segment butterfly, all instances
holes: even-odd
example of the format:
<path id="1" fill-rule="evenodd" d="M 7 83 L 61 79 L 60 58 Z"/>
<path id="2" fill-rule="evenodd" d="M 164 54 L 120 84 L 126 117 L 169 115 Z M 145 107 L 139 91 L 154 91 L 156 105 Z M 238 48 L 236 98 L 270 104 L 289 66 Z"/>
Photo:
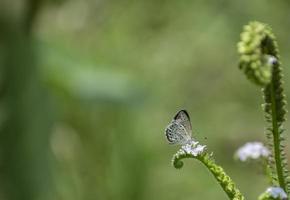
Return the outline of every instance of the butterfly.
<path id="1" fill-rule="evenodd" d="M 180 110 L 174 117 L 170 124 L 166 127 L 165 131 L 165 135 L 169 143 L 170 144 L 174 144 L 182 145 L 191 144 L 189 143 L 193 142 L 192 137 L 192 129 L 189 115 L 186 110 Z"/>

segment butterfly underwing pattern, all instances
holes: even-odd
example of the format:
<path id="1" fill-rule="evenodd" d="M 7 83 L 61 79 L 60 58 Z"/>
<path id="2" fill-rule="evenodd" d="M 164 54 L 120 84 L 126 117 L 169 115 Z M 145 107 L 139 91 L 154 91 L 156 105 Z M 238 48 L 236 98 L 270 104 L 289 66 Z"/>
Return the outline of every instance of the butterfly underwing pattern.
<path id="1" fill-rule="evenodd" d="M 171 144 L 175 144 L 181 145 L 190 144 L 188 143 L 192 142 L 192 129 L 191 125 L 190 118 L 186 110 L 180 110 L 175 116 L 171 122 L 166 128 L 165 133 L 165 135 L 170 145 Z"/>

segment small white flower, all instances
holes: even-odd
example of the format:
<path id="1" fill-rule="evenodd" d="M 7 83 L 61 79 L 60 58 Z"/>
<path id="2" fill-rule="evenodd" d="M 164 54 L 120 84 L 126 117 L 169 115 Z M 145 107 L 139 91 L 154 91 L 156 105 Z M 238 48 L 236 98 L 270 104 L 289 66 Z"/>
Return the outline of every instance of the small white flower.
<path id="1" fill-rule="evenodd" d="M 197 143 L 199 142 L 192 141 L 191 143 L 183 145 L 181 148 L 185 153 L 190 154 L 194 156 L 197 156 L 204 152 L 204 151 L 206 147 L 205 145 L 201 145 Z"/>
<path id="2" fill-rule="evenodd" d="M 287 195 L 283 189 L 279 187 L 269 187 L 266 191 L 270 196 L 276 199 L 277 198 L 283 199 L 281 200 L 287 199 Z"/>
<path id="3" fill-rule="evenodd" d="M 268 61 L 267 59 L 268 64 L 272 65 L 276 63 L 277 62 L 277 58 L 273 56 L 268 56 Z"/>
<path id="4" fill-rule="evenodd" d="M 245 161 L 249 159 L 258 159 L 262 157 L 264 157 L 264 158 L 268 157 L 270 153 L 268 149 L 260 142 L 248 142 L 237 150 L 236 155 L 239 160 L 244 161 Z"/>

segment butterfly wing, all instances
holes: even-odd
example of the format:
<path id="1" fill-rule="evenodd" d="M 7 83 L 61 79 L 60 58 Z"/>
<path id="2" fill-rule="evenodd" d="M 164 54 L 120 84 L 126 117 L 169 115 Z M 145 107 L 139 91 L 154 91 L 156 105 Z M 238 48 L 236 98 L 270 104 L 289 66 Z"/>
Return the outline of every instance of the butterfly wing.
<path id="1" fill-rule="evenodd" d="M 170 144 L 178 144 L 183 145 L 191 141 L 191 135 L 192 131 L 189 117 L 188 113 L 184 110 L 182 110 L 177 113 L 172 121 L 167 127 L 165 131 L 165 133 L 166 137 Z"/>
<path id="2" fill-rule="evenodd" d="M 187 111 L 185 110 L 181 110 L 175 115 L 174 119 L 176 122 L 181 124 L 186 130 L 187 133 L 191 138 L 192 134 L 192 129 L 189 115 Z"/>

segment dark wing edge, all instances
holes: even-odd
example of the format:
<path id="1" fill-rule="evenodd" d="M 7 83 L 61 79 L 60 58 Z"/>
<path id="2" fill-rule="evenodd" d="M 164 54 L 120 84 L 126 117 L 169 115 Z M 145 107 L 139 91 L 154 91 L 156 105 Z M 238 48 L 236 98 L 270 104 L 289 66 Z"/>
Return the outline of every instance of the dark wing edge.
<path id="1" fill-rule="evenodd" d="M 184 113 L 187 117 L 190 122 L 190 117 L 187 111 L 183 109 L 179 111 L 178 112 L 174 117 L 174 120 L 177 120 L 180 114 L 180 113 Z"/>

